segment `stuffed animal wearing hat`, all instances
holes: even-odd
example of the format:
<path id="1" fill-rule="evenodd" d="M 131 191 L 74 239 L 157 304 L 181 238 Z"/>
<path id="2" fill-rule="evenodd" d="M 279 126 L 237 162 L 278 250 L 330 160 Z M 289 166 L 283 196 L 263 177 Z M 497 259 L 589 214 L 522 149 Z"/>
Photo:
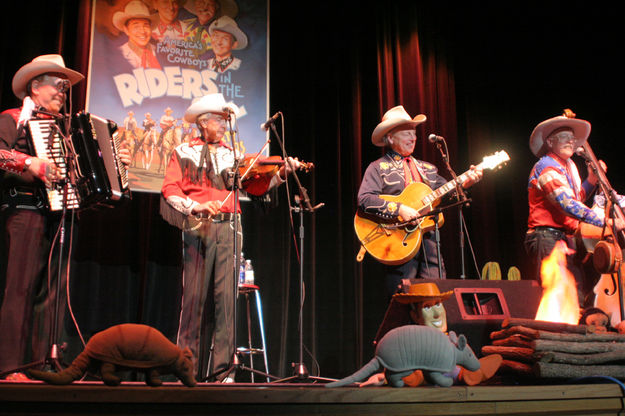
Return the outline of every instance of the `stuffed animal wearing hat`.
<path id="1" fill-rule="evenodd" d="M 449 291 L 442 293 L 434 282 L 410 284 L 403 293 L 398 293 L 394 295 L 383 322 L 378 331 L 375 340 L 380 340 L 386 333 L 398 326 L 415 323 L 435 329 L 443 333 L 447 332 L 446 310 L 443 305 L 443 301 L 449 298 L 453 292 Z M 500 355 L 494 354 L 479 359 L 480 365 L 476 371 L 468 368 L 454 368 L 453 373 L 454 380 L 462 382 L 468 385 L 477 385 L 491 378 L 500 367 L 502 360 Z M 402 379 L 406 386 L 419 386 L 427 381 L 422 371 L 416 371 Z M 382 385 L 386 381 L 384 373 L 380 373 L 373 376 L 360 386 L 375 385 Z"/>
<path id="2" fill-rule="evenodd" d="M 380 341 L 376 349 L 375 357 L 361 369 L 352 375 L 338 381 L 326 384 L 326 387 L 340 387 L 364 380 L 384 366 L 387 380 L 392 387 L 404 387 L 404 378 L 417 370 L 422 370 L 426 378 L 430 383 L 446 387 L 453 385 L 453 378 L 446 374 L 451 372 L 457 365 L 461 365 L 473 371 L 478 370 L 480 365 L 478 360 L 466 341 L 464 335 L 457 336 L 452 331 L 449 336 L 438 330 L 430 327 L 419 325 L 407 325 L 390 330 Z"/>
<path id="3" fill-rule="evenodd" d="M 191 387 L 195 386 L 196 382 L 193 376 L 192 354 L 188 347 L 182 350 L 170 341 L 159 331 L 149 326 L 137 324 L 121 324 L 109 328 L 93 335 L 87 344 L 85 349 L 72 363 L 69 367 L 58 373 L 30 370 L 29 373 L 33 378 L 59 385 L 69 384 L 81 378 L 87 370 L 95 372 L 99 371 L 105 384 L 111 386 L 120 385 L 121 379 L 113 373 L 117 370 L 138 369 L 145 373 L 146 383 L 151 386 L 161 386 L 160 374 L 174 374 L 187 386 Z"/>

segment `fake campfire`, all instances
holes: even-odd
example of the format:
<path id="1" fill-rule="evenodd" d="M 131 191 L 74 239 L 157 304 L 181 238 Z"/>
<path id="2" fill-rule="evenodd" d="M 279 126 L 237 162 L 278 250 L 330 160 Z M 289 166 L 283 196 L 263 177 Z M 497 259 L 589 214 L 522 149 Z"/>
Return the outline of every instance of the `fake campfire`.
<path id="1" fill-rule="evenodd" d="M 598 333 L 593 325 L 577 325 L 580 315 L 574 278 L 566 268 L 566 246 L 559 241 L 550 256 L 544 260 L 541 266 L 541 276 L 543 288 L 543 295 L 535 320 L 512 318 L 503 321 L 501 330 L 490 334 L 492 345 L 482 346 L 482 355 L 500 354 L 504 359 L 501 368 L 518 374 L 546 378 L 570 378 L 590 376 L 609 376 L 625 380 L 625 335 L 609 332 Z"/>

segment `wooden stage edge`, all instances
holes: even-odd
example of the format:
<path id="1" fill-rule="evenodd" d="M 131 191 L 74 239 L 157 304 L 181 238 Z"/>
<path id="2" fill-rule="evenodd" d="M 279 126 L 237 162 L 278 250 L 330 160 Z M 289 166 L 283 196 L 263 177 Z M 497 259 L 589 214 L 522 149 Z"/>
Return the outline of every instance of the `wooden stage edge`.
<path id="1" fill-rule="evenodd" d="M 117 387 L 108 387 L 98 382 L 79 382 L 66 386 L 51 386 L 39 382 L 13 383 L 1 381 L 0 386 L 0 415 L 7 415 L 245 415 L 430 415 L 625 415 L 625 395 L 619 383 L 542 385 L 524 386 L 429 387 L 409 388 L 376 387 L 358 388 L 326 388 L 321 384 L 221 384 L 203 383 L 191 389 L 176 383 L 164 383 L 162 387 L 151 388 L 142 383 L 126 382 Z"/>

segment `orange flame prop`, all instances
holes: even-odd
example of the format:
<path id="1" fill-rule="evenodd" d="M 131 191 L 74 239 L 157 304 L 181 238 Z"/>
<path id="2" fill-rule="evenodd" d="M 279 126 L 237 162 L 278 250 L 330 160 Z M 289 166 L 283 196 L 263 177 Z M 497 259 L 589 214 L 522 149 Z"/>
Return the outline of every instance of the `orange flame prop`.
<path id="1" fill-rule="evenodd" d="M 541 300 L 535 319 L 538 320 L 571 324 L 577 324 L 579 319 L 579 306 L 576 287 L 575 280 L 571 272 L 566 268 L 566 255 L 570 250 L 563 241 L 558 241 L 551 253 L 548 257 L 544 259 L 541 265 L 541 278 L 543 290 L 543 294 Z"/>

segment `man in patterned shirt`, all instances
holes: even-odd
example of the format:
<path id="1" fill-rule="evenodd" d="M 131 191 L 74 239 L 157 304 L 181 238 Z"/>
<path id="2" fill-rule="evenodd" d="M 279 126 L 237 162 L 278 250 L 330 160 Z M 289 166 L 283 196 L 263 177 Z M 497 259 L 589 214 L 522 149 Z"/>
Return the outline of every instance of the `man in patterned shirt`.
<path id="1" fill-rule="evenodd" d="M 577 148 L 585 143 L 591 131 L 591 124 L 584 120 L 563 116 L 559 116 L 543 121 L 537 125 L 530 136 L 530 149 L 540 159 L 531 170 L 528 186 L 529 214 L 528 221 L 528 229 L 525 239 L 525 248 L 533 263 L 536 280 L 540 278 L 540 267 L 542 260 L 551 253 L 557 241 L 564 241 L 571 249 L 575 249 L 573 235 L 581 221 L 600 227 L 604 227 L 604 220 L 583 203 L 593 192 L 598 180 L 592 169 L 588 168 L 588 178 L 582 182 L 575 164 L 571 159 Z M 581 306 L 584 301 L 584 294 L 588 292 L 588 288 L 583 288 L 583 276 L 582 269 L 574 258 L 574 254 L 568 254 L 567 258 L 568 268 L 575 277 Z M 619 230 L 625 227 L 622 221 L 618 220 L 615 225 Z"/>
<path id="2" fill-rule="evenodd" d="M 388 152 L 381 158 L 371 163 L 364 174 L 358 195 L 358 207 L 366 213 L 373 214 L 385 219 L 401 219 L 405 221 L 415 219 L 418 215 L 417 210 L 409 205 L 383 200 L 380 195 L 398 195 L 412 182 L 422 182 L 434 190 L 448 182 L 438 174 L 436 166 L 412 157 L 417 138 L 415 130 L 416 126 L 426 121 L 426 115 L 419 114 L 412 119 L 402 106 L 396 106 L 387 111 L 372 133 L 372 141 L 374 145 L 388 148 Z M 423 235 L 422 245 L 417 255 L 406 263 L 396 266 L 387 266 L 387 289 L 389 295 L 393 295 L 401 285 L 402 279 L 417 278 L 438 278 L 438 257 L 433 232 L 428 232 Z M 462 184 L 466 188 L 482 179 L 482 168 L 474 168 L 467 181 Z M 445 277 L 444 264 L 441 264 L 442 272 Z"/>

